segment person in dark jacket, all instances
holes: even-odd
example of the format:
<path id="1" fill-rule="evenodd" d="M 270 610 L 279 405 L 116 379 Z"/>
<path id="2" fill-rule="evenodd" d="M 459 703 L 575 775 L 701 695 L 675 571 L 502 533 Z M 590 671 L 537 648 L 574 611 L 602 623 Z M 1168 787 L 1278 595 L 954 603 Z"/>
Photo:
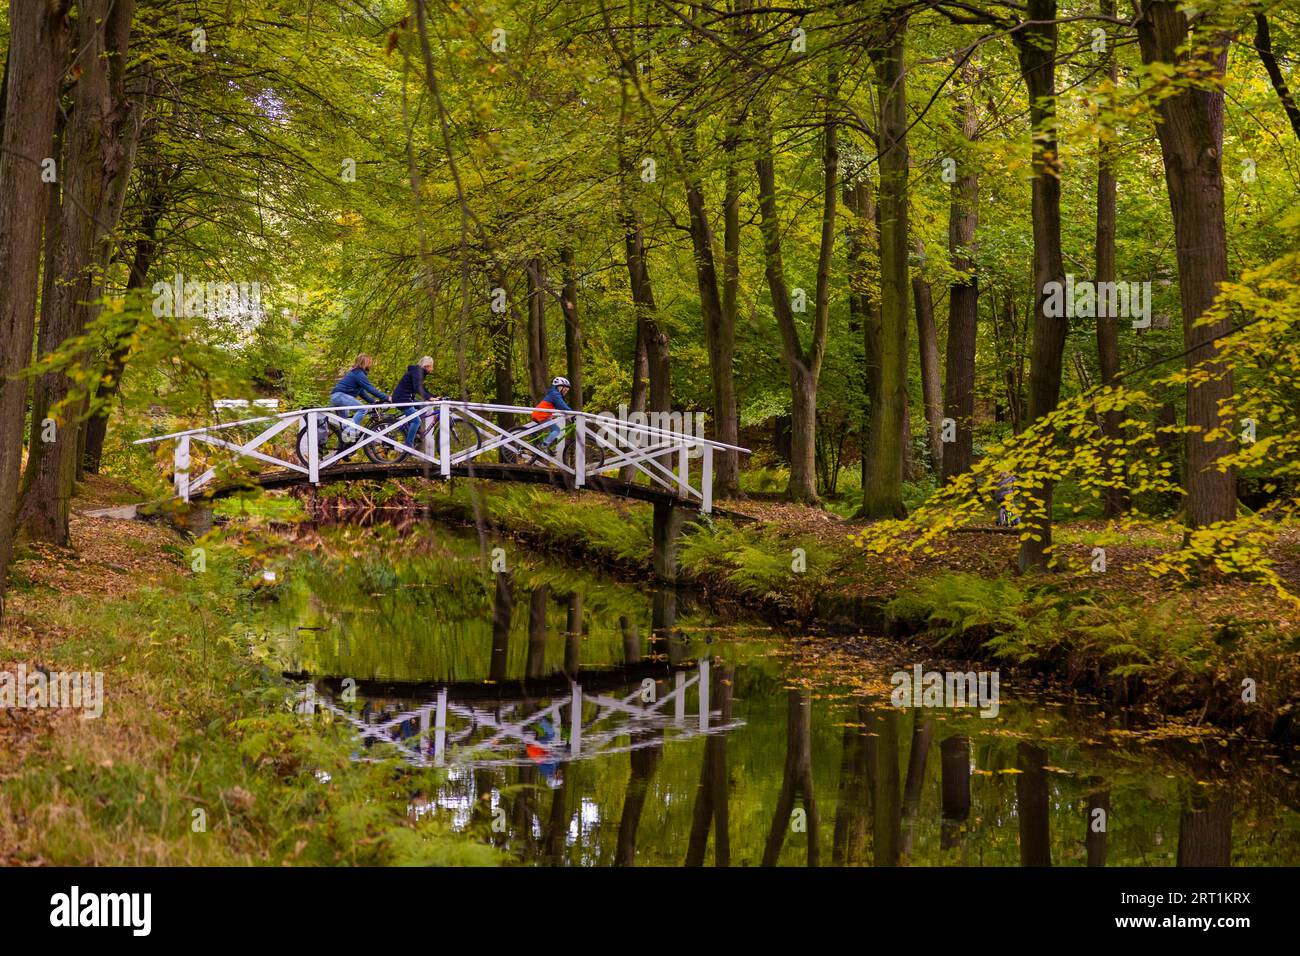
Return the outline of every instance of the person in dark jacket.
<path id="1" fill-rule="evenodd" d="M 374 363 L 374 358 L 364 353 L 357 356 L 354 365 L 334 386 L 331 393 L 329 404 L 336 407 L 367 405 L 371 399 L 377 402 L 388 402 L 389 398 L 371 383 L 368 374 Z M 353 424 L 360 425 L 367 412 L 363 408 L 352 417 Z M 353 441 L 355 436 L 346 436 L 348 441 Z"/>
<path id="2" fill-rule="evenodd" d="M 422 400 L 431 401 L 436 397 L 425 388 L 425 377 L 433 371 L 434 363 L 432 357 L 426 355 L 420 359 L 418 364 L 409 366 L 392 393 L 392 403 L 416 402 Z M 416 416 L 406 427 L 406 444 L 413 447 L 419 430 L 421 418 Z M 396 410 L 403 416 L 415 412 L 414 408 L 409 407 Z"/>
<path id="3" fill-rule="evenodd" d="M 552 410 L 565 411 L 573 411 L 564 398 L 570 390 L 570 382 L 566 377 L 558 376 L 553 379 L 550 388 L 531 415 L 532 419 L 537 422 L 543 422 L 553 418 Z M 542 443 L 547 446 L 553 445 L 560 439 L 562 432 L 560 424 L 561 419 L 556 419 Z"/>

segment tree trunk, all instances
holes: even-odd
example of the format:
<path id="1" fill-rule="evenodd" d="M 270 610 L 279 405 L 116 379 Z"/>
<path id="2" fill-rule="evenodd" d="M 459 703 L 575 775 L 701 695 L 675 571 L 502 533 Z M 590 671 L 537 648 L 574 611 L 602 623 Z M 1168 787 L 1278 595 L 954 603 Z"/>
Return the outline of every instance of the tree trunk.
<path id="1" fill-rule="evenodd" d="M 1256 12 L 1255 16 L 1256 30 L 1254 40 L 1254 45 L 1266 70 L 1272 85 L 1282 104 L 1284 111 L 1297 138 L 1300 139 L 1300 110 L 1280 68 L 1272 47 L 1269 24 L 1266 14 L 1262 12 Z"/>
<path id="2" fill-rule="evenodd" d="M 135 6 L 133 0 L 88 0 L 80 8 L 76 27 L 78 57 L 83 66 L 73 92 L 73 106 L 64 139 L 60 173 L 63 183 L 58 235 L 45 268 L 55 279 L 42 306 L 39 351 L 46 356 L 83 332 L 94 316 L 103 287 L 104 242 L 117 226 L 141 125 L 142 106 L 127 95 L 125 80 L 126 57 Z M 38 376 L 35 385 L 29 458 L 24 478 L 20 522 L 33 538 L 61 545 L 68 544 L 70 502 L 76 470 L 79 430 L 68 407 L 54 411 L 71 393 L 74 379 L 59 369 Z M 44 442 L 41 422 L 53 413 L 57 423 L 54 442 Z"/>
<path id="3" fill-rule="evenodd" d="M 738 413 L 733 369 L 737 295 L 739 236 L 739 206 L 738 181 L 734 161 L 730 161 L 726 172 L 727 184 L 724 200 L 724 277 L 720 292 L 715 258 L 712 228 L 707 214 L 702 186 L 696 176 L 687 173 L 686 194 L 698 289 L 709 357 L 715 429 L 717 439 L 732 445 L 738 441 Z M 718 496 L 735 497 L 738 493 L 738 453 L 727 451 L 715 459 L 715 489 Z M 696 153 L 693 129 L 687 145 L 688 169 L 693 168 Z M 727 153 L 734 154 L 734 135 L 729 135 Z"/>
<path id="4" fill-rule="evenodd" d="M 133 321 L 130 326 L 123 328 L 105 363 L 99 378 L 97 398 L 104 404 L 91 414 L 85 425 L 85 445 L 82 458 L 85 471 L 97 475 L 101 467 L 104 443 L 113 400 L 119 392 L 121 380 L 129 354 L 129 339 L 134 327 Z M 127 295 L 138 294 L 148 287 L 148 277 L 159 251 L 158 230 L 162 215 L 165 197 L 163 184 L 152 179 L 143 209 L 127 284 Z"/>
<path id="5" fill-rule="evenodd" d="M 755 162 L 759 188 L 760 227 L 763 238 L 765 274 L 782 343 L 782 350 L 792 394 L 790 477 L 786 494 L 793 501 L 816 502 L 816 394 L 825 351 L 829 314 L 829 291 L 838 189 L 838 157 L 837 128 L 829 105 L 824 119 L 822 160 L 823 174 L 822 214 L 814 303 L 812 341 L 805 351 L 794 317 L 794 310 L 785 275 L 776 194 L 771 119 L 767 104 L 763 104 L 757 118 L 758 153 Z M 828 102 L 832 100 L 838 83 L 833 66 L 828 72 Z"/>
<path id="6" fill-rule="evenodd" d="M 16 527 L 19 484 L 28 383 L 19 373 L 31 362 L 41 245 L 42 210 L 47 206 L 46 187 L 41 178 L 43 158 L 55 155 L 54 138 L 60 79 L 66 62 L 68 33 L 65 4 L 14 3 L 11 7 L 9 44 L 0 109 L 3 123 L 0 133 L 0 398 L 0 621 L 4 615 L 4 594 Z"/>
<path id="7" fill-rule="evenodd" d="M 877 345 L 880 321 L 879 304 L 866 264 L 869 250 L 878 249 L 877 212 L 869 178 L 862 171 L 853 184 L 844 190 L 844 202 L 851 214 L 846 247 L 849 294 L 848 299 L 851 329 L 861 334 L 863 345 L 861 385 L 863 400 L 863 414 L 859 423 L 862 485 L 865 489 L 868 470 L 868 438 L 872 384 L 879 372 L 878 349 Z"/>
<path id="8" fill-rule="evenodd" d="M 565 247 L 560 254 L 564 272 L 564 283 L 561 306 L 565 322 L 565 342 L 567 375 L 571 384 L 568 402 L 575 410 L 582 410 L 584 405 L 583 378 L 583 334 L 580 316 L 577 305 L 577 277 L 572 247 Z"/>
<path id="9" fill-rule="evenodd" d="M 532 403 L 540 401 L 549 388 L 550 382 L 548 344 L 545 313 L 545 292 L 541 261 L 535 258 L 529 261 L 526 268 L 528 296 L 527 300 L 528 332 L 528 364 L 531 398 Z"/>
<path id="10" fill-rule="evenodd" d="M 924 410 L 927 427 L 927 435 L 930 467 L 936 478 L 942 473 L 943 446 L 941 440 L 942 431 L 943 403 L 938 337 L 934 316 L 931 284 L 918 271 L 911 280 L 915 307 Z M 924 245 L 918 237 L 913 240 L 915 253 L 923 262 L 925 255 Z"/>
<path id="11" fill-rule="evenodd" d="M 1113 166 L 1115 148 L 1112 141 L 1113 135 L 1102 133 L 1098 141 L 1098 172 L 1095 252 L 1096 256 L 1096 283 L 1115 282 L 1115 245 L 1117 202 L 1117 182 Z M 1118 410 L 1101 414 L 1100 427 L 1103 443 L 1103 468 L 1115 486 L 1104 488 L 1102 497 L 1105 518 L 1113 518 L 1123 513 L 1127 506 L 1125 491 L 1120 485 L 1123 479 L 1123 459 L 1121 427 L 1122 415 Z M 1096 335 L 1101 385 L 1114 385 L 1118 383 L 1120 370 L 1117 315 L 1098 315 Z M 1113 87 L 1118 81 L 1118 69 L 1113 50 L 1114 36 L 1108 38 L 1105 56 L 1108 76 Z M 1116 11 L 1116 0 L 1101 0 L 1101 13 L 1113 17 Z"/>
<path id="12" fill-rule="evenodd" d="M 739 415 L 734 373 L 735 342 L 739 301 L 740 272 L 739 267 L 740 245 L 740 186 L 739 166 L 735 156 L 740 135 L 736 132 L 725 140 L 724 151 L 728 156 L 725 178 L 723 220 L 724 224 L 722 310 L 716 340 L 718 372 L 715 377 L 714 392 L 717 439 L 728 444 L 738 444 Z M 725 451 L 715 458 L 715 497 L 740 497 L 739 472 L 739 452 Z"/>
<path id="13" fill-rule="evenodd" d="M 493 360 L 494 402 L 501 405 L 515 405 L 513 353 L 514 343 L 513 335 L 516 315 L 515 306 L 511 303 L 500 312 L 494 312 L 489 327 Z M 508 427 L 514 424 L 513 417 L 506 413 L 500 415 L 502 427 Z M 496 273 L 497 288 L 506 289 L 507 283 L 503 273 Z"/>
<path id="14" fill-rule="evenodd" d="M 961 172 L 952 187 L 949 224 L 949 252 L 953 269 L 964 277 L 949 285 L 949 319 L 946 354 L 944 415 L 955 423 L 954 440 L 943 445 L 942 476 L 945 483 L 969 470 L 973 462 L 973 428 L 979 292 L 975 270 L 974 248 L 978 217 L 979 180 L 977 167 L 973 161 L 966 159 L 961 162 Z M 971 97 L 963 92 L 956 101 L 962 137 L 969 142 L 974 141 L 978 126 L 978 117 Z"/>
<path id="15" fill-rule="evenodd" d="M 1136 25 L 1144 63 L 1169 63 L 1217 82 L 1213 90 L 1179 83 L 1178 92 L 1159 101 L 1157 126 L 1175 230 L 1187 369 L 1205 378 L 1188 385 L 1186 425 L 1191 429 L 1186 441 L 1186 524 L 1192 529 L 1236 517 L 1235 470 L 1220 470 L 1216 463 L 1234 450 L 1228 438 L 1205 441 L 1206 434 L 1222 426 L 1219 405 L 1233 396 L 1232 371 L 1220 360 L 1217 339 L 1232 330 L 1229 317 L 1202 326 L 1198 321 L 1214 301 L 1220 283 L 1228 279 L 1222 164 L 1224 94 L 1220 84 L 1227 58 L 1227 37 L 1198 37 L 1196 61 L 1179 51 L 1187 44 L 1189 25 L 1185 13 L 1174 3 L 1158 2 L 1145 5 Z"/>
<path id="16" fill-rule="evenodd" d="M 630 211 L 625 220 L 625 255 L 634 306 L 636 310 L 639 348 L 644 348 L 646 375 L 648 382 L 648 407 L 650 411 L 666 412 L 671 410 L 671 388 L 668 338 L 657 323 L 657 309 L 648 268 L 643 227 L 638 216 Z"/>
<path id="17" fill-rule="evenodd" d="M 1027 26 L 1016 34 L 1021 71 L 1028 91 L 1033 142 L 1032 218 L 1035 302 L 1027 421 L 1031 424 L 1054 410 L 1059 400 L 1064 348 L 1068 327 L 1067 318 L 1046 315 L 1047 283 L 1064 281 L 1060 229 L 1060 171 L 1056 136 L 1055 69 L 1057 45 L 1056 0 L 1027 0 Z M 1031 482 L 1017 475 L 1017 495 L 1041 502 L 1042 515 L 1027 517 L 1024 523 L 1028 539 L 1021 542 L 1018 561 L 1021 571 L 1046 569 L 1051 543 L 1052 486 L 1050 482 Z"/>
<path id="18" fill-rule="evenodd" d="M 905 82 L 905 20 L 899 20 L 885 46 L 873 52 L 880 106 L 879 122 L 880 184 L 879 217 L 881 290 L 880 324 L 876 344 L 877 373 L 871 379 L 871 410 L 862 514 L 868 518 L 900 518 L 905 512 L 902 500 L 904 420 L 907 414 L 907 331 L 909 315 L 908 218 L 908 157 L 906 139 L 908 121 Z"/>

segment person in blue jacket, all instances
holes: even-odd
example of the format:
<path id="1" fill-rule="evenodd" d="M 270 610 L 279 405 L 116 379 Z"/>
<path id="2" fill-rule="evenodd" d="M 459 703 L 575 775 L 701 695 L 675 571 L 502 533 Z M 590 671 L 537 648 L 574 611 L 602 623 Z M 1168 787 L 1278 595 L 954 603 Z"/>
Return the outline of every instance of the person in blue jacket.
<path id="1" fill-rule="evenodd" d="M 364 353 L 357 356 L 354 365 L 333 387 L 329 403 L 333 407 L 366 405 L 376 402 L 380 403 L 389 402 L 389 397 L 374 387 L 367 374 L 374 364 L 374 358 Z M 352 418 L 353 424 L 360 425 L 366 414 L 366 409 L 361 409 Z M 355 433 L 346 437 L 350 443 L 355 437 Z"/>
<path id="2" fill-rule="evenodd" d="M 392 403 L 418 402 L 422 399 L 428 401 L 434 400 L 435 396 L 426 389 L 424 383 L 427 375 L 432 372 L 434 365 L 432 357 L 426 355 L 420 359 L 418 364 L 409 366 L 392 393 Z M 409 422 L 406 428 L 406 444 L 413 447 L 419 430 L 421 419 L 417 417 Z M 412 413 L 416 409 L 409 407 L 396 410 L 403 416 Z"/>
<path id="3" fill-rule="evenodd" d="M 531 416 L 534 421 L 543 422 L 553 418 L 552 410 L 561 411 L 573 411 L 564 398 L 570 390 L 570 382 L 566 377 L 558 376 L 552 380 L 551 387 L 536 407 Z M 556 419 L 542 443 L 548 447 L 555 444 L 561 438 L 562 430 L 560 424 L 561 419 Z"/>

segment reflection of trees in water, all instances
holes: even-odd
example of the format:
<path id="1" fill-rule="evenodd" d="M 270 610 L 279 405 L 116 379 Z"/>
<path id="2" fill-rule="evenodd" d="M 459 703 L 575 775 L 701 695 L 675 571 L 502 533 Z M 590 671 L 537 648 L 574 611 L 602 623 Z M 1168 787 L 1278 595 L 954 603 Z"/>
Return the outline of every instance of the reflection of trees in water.
<path id="1" fill-rule="evenodd" d="M 622 866 L 632 866 L 635 862 L 637 832 L 651 783 L 662 756 L 662 746 L 652 746 L 631 751 L 629 755 L 630 763 L 630 773 L 619 823 L 615 864 Z"/>
<path id="2" fill-rule="evenodd" d="M 928 757 L 934 730 L 934 717 L 926 712 L 924 716 L 920 707 L 912 710 L 912 732 L 906 780 L 904 787 L 902 810 L 902 855 L 909 858 L 912 853 L 914 840 Z"/>
<path id="3" fill-rule="evenodd" d="M 869 711 L 867 722 L 868 746 L 868 762 L 871 770 L 873 824 L 873 866 L 898 866 L 901 850 L 901 811 L 899 757 L 899 712 L 893 708 Z"/>
<path id="4" fill-rule="evenodd" d="M 574 591 L 567 596 L 567 619 L 564 670 L 566 674 L 573 675 L 577 673 L 580 667 L 583 632 L 583 598 L 581 593 Z"/>
<path id="5" fill-rule="evenodd" d="M 694 806 L 690 835 L 685 863 L 689 866 L 702 866 L 706 854 L 710 822 L 714 824 L 715 866 L 725 867 L 730 865 L 729 807 L 730 797 L 730 784 L 727 765 L 727 734 L 713 734 L 706 739 L 703 763 Z M 710 698 L 719 702 L 721 721 L 725 724 L 731 720 L 734 667 L 723 665 L 713 669 L 714 686 Z"/>
<path id="6" fill-rule="evenodd" d="M 494 575 L 495 585 L 492 625 L 492 642 L 489 669 L 489 679 L 498 682 L 505 680 L 508 673 L 509 648 L 514 604 L 513 582 L 509 574 L 502 572 Z"/>
<path id="7" fill-rule="evenodd" d="M 776 664 L 751 664 L 762 654 L 738 653 L 724 679 L 720 665 L 711 675 L 711 697 L 730 717 L 732 680 L 742 681 L 733 696 L 752 726 L 735 740 L 708 736 L 699 749 L 664 747 L 665 726 L 646 727 L 653 744 L 627 758 L 601 757 L 572 776 L 565 743 L 550 745 L 566 769 L 548 789 L 519 744 L 512 769 L 461 764 L 464 775 L 448 783 L 443 804 L 468 812 L 468 825 L 541 860 L 564 863 L 575 817 L 594 842 L 582 855 L 588 859 L 705 864 L 712 830 L 715 863 L 781 856 L 790 831 L 790 812 L 816 784 L 837 803 L 826 835 L 834 865 L 981 862 L 1030 865 L 1158 862 L 1204 865 L 1285 860 L 1296 852 L 1296 782 L 1282 774 L 1248 773 L 1238 761 L 1216 774 L 1202 758 L 1203 742 L 1095 746 L 1095 710 L 1072 704 L 1062 710 L 1008 709 L 996 723 L 959 713 L 913 710 L 909 718 L 879 702 L 854 702 L 846 726 L 828 733 L 826 720 L 844 720 L 843 713 L 805 699 L 796 709 Z M 303 624 L 332 624 L 330 630 L 300 635 L 321 664 L 348 664 L 339 674 L 418 672 L 447 667 L 463 687 L 485 678 L 495 682 L 490 697 L 469 692 L 477 707 L 506 708 L 512 681 L 525 680 L 534 697 L 558 702 L 583 666 L 585 721 L 595 715 L 594 689 L 619 696 L 603 674 L 627 666 L 618 679 L 632 693 L 642 672 L 661 677 L 664 662 L 687 659 L 689 626 L 679 627 L 676 594 L 639 595 L 606 586 L 580 587 L 574 576 L 523 569 L 466 582 L 464 570 L 438 570 L 399 568 L 396 597 L 362 594 L 388 578 L 324 565 L 314 588 L 298 591 Z M 389 740 L 408 749 L 436 722 L 404 716 L 416 693 L 388 699 L 382 689 L 370 695 L 367 715 L 394 723 L 365 747 Z M 815 798 L 808 801 L 808 859 L 818 861 L 819 823 Z M 1219 781 L 1234 776 L 1232 796 L 1206 796 L 1193 780 Z M 491 802 L 483 794 L 499 794 L 508 832 L 492 830 Z M 1109 832 L 1092 830 L 1092 812 L 1119 807 Z M 533 712 L 501 710 L 501 721 L 521 721 Z M 938 732 L 938 778 L 927 777 Z M 742 766 L 746 775 L 732 787 L 727 774 Z M 775 802 L 781 832 L 771 832 Z M 676 798 L 660 806 L 651 792 Z M 469 723 L 463 715 L 450 715 L 451 725 Z M 382 745 L 359 755 L 381 756 Z M 1240 822 L 1233 848 L 1233 814 Z M 1057 776 L 1053 764 L 1075 771 Z M 982 775 L 972 782 L 972 760 Z"/>
<path id="8" fill-rule="evenodd" d="M 851 713 L 843 728 L 839 787 L 832 842 L 832 866 L 856 866 L 865 863 L 867 813 L 869 809 L 870 791 L 867 779 L 868 757 L 865 729 L 867 705 L 859 703 Z"/>
<path id="9" fill-rule="evenodd" d="M 813 778 L 811 736 L 811 702 L 806 692 L 792 689 L 787 692 L 787 742 L 782 784 L 762 861 L 763 866 L 774 866 L 778 861 L 791 821 L 796 797 L 801 798 L 806 815 L 807 866 L 819 866 L 819 821 Z"/>
<path id="10" fill-rule="evenodd" d="M 530 594 L 528 630 L 528 652 L 525 672 L 525 676 L 530 679 L 540 678 L 545 672 L 545 656 L 547 637 L 547 626 L 546 615 L 550 589 L 547 584 L 533 589 Z"/>
<path id="11" fill-rule="evenodd" d="M 620 629 L 622 636 L 624 663 L 629 664 L 637 663 L 642 660 L 642 654 L 640 633 L 636 621 L 624 615 L 619 618 Z"/>
<path id="12" fill-rule="evenodd" d="M 971 807 L 970 776 L 970 740 L 964 735 L 954 735 L 943 740 L 940 745 L 941 757 L 941 808 L 942 818 L 940 836 L 940 850 L 949 850 L 961 847 Z"/>
<path id="13" fill-rule="evenodd" d="M 1092 867 L 1106 866 L 1106 837 L 1110 822 L 1110 790 L 1095 790 L 1089 793 L 1085 810 L 1085 843 L 1087 854 L 1087 866 Z M 1094 821 L 1095 811 L 1102 811 L 1098 821 Z"/>
<path id="14" fill-rule="evenodd" d="M 1190 867 L 1200 866 L 1225 867 L 1230 866 L 1231 856 L 1233 801 L 1231 793 L 1221 793 L 1204 798 L 1199 795 L 1191 799 L 1181 812 L 1176 865 Z"/>
<path id="15" fill-rule="evenodd" d="M 1040 747 L 1022 742 L 1017 745 L 1017 769 L 1021 771 L 1016 776 L 1016 796 L 1020 841 L 1020 858 L 1022 866 L 1051 866 L 1049 799 L 1046 767 L 1048 754 Z"/>

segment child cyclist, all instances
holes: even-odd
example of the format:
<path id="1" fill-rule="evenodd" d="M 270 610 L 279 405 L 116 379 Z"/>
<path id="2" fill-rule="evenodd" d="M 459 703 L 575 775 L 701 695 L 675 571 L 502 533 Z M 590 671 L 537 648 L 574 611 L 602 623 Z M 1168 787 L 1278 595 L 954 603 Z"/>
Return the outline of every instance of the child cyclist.
<path id="1" fill-rule="evenodd" d="M 574 411 L 566 402 L 566 397 L 570 389 L 570 382 L 565 376 L 557 376 L 552 381 L 551 386 L 532 414 L 532 421 L 543 422 L 554 418 L 551 428 L 542 441 L 543 445 L 549 447 L 554 445 L 560 439 L 562 432 L 560 423 L 562 419 L 553 417 L 553 411 Z"/>

